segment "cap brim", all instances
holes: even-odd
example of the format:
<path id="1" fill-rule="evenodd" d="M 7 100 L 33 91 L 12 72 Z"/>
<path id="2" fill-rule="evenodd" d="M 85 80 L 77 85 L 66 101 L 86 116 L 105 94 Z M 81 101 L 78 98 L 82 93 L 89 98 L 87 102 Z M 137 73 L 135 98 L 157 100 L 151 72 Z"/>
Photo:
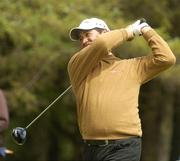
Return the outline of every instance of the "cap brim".
<path id="1" fill-rule="evenodd" d="M 104 29 L 108 31 L 110 31 L 108 27 L 107 29 L 105 28 L 96 27 L 92 26 L 94 27 L 90 26 L 89 28 L 85 27 L 87 28 L 81 28 L 83 27 L 79 28 L 81 27 L 72 28 L 69 33 L 69 36 L 72 41 L 78 41 L 80 37 L 79 38 L 80 34 L 80 31 L 87 31 L 95 28 Z"/>
<path id="2" fill-rule="evenodd" d="M 72 41 L 76 41 L 79 40 L 79 34 L 81 29 L 77 28 L 74 28 L 70 30 L 69 36 Z"/>
<path id="3" fill-rule="evenodd" d="M 91 27 L 87 28 L 88 27 L 84 28 L 76 27 L 77 28 L 72 28 L 70 31 L 69 36 L 72 41 L 76 41 L 80 39 L 79 38 L 80 31 L 87 31 L 92 29 L 95 27 Z"/>

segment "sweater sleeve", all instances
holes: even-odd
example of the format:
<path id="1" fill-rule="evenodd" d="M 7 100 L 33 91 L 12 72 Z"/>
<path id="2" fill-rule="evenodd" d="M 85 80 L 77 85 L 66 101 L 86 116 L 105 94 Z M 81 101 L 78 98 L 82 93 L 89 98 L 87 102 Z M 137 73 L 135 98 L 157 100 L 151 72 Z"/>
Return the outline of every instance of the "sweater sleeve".
<path id="1" fill-rule="evenodd" d="M 150 80 L 160 73 L 161 72 L 167 69 L 173 65 L 174 64 L 175 64 L 176 59 L 174 55 L 166 42 L 152 29 L 149 31 L 148 31 L 143 35 L 145 39 L 150 47 L 152 52 L 150 55 L 138 58 L 138 62 L 137 69 L 139 78 L 141 83 L 144 83 Z"/>
<path id="2" fill-rule="evenodd" d="M 9 122 L 8 108 L 7 105 L 6 100 L 2 91 L 0 89 L 0 132 L 4 131 L 8 126 Z"/>
<path id="3" fill-rule="evenodd" d="M 73 56 L 70 60 L 68 64 L 68 70 L 71 82 L 71 83 L 75 88 L 79 87 L 82 82 L 86 77 L 93 69 L 98 63 L 99 61 L 107 55 L 108 55 L 109 51 L 122 43 L 127 40 L 128 40 L 128 34 L 126 30 L 124 29 L 118 29 L 120 30 L 115 30 L 105 33 L 101 35 L 90 45 L 84 48 Z"/>

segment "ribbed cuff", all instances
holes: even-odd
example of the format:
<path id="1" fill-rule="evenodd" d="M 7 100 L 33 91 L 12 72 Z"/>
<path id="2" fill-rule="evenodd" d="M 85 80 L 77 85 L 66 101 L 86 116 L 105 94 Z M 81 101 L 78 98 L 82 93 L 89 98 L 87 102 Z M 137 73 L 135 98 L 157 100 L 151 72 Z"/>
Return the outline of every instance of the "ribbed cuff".
<path id="1" fill-rule="evenodd" d="M 126 34 L 127 32 L 127 36 L 126 40 L 132 40 L 134 38 L 133 31 L 131 27 L 128 27 L 126 28 L 125 29 Z"/>
<path id="2" fill-rule="evenodd" d="M 157 34 L 155 30 L 154 29 L 150 29 L 150 30 L 144 33 L 143 36 L 147 41 L 153 36 Z"/>

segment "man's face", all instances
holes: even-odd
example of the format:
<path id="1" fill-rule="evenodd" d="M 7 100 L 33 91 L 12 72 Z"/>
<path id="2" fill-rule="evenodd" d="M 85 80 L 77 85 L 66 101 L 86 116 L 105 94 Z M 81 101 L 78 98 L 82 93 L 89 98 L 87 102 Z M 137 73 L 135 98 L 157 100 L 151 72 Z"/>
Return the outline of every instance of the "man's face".
<path id="1" fill-rule="evenodd" d="M 95 40 L 97 39 L 97 37 L 103 32 L 100 32 L 94 29 L 91 30 L 83 31 L 80 32 L 80 40 L 79 38 L 80 43 L 83 48 L 88 46 L 89 45 Z"/>

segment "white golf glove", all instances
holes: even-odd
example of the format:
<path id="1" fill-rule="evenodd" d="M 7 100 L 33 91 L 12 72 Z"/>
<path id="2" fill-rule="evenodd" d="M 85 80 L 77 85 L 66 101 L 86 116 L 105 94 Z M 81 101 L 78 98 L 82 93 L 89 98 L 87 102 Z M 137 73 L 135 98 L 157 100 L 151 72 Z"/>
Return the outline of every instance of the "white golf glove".
<path id="1" fill-rule="evenodd" d="M 146 22 L 146 20 L 145 19 L 141 19 L 139 20 L 138 20 L 134 23 L 131 25 L 133 32 L 134 36 L 141 36 L 142 34 L 142 30 L 141 32 L 142 28 L 146 27 L 150 27 Z"/>
<path id="2" fill-rule="evenodd" d="M 127 27 L 128 32 L 132 34 L 129 35 L 132 35 L 130 39 L 130 40 L 134 38 L 133 37 L 137 36 L 141 36 L 142 34 L 142 29 L 145 27 L 152 28 L 147 24 L 145 19 L 141 19 L 139 20 L 138 20 L 132 24 Z"/>

